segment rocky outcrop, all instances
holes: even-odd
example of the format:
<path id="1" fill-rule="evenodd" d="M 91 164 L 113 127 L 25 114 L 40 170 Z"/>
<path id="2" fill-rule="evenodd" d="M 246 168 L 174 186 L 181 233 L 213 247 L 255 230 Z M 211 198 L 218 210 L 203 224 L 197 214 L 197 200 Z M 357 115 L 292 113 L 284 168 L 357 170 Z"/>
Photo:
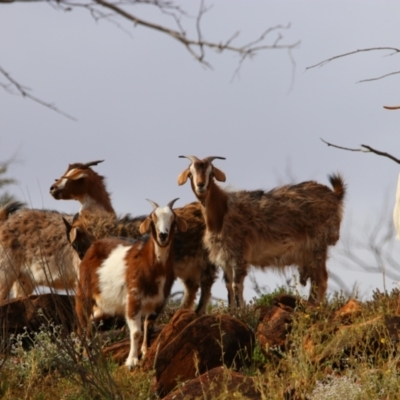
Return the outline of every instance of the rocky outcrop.
<path id="1" fill-rule="evenodd" d="M 153 390 L 160 398 L 174 389 L 177 384 L 190 380 L 216 367 L 224 365 L 228 368 L 239 369 L 250 363 L 255 341 L 254 335 L 248 326 L 236 319 L 228 315 L 205 315 L 194 320 L 187 325 L 170 341 L 165 340 L 168 335 L 161 333 L 165 338 L 157 344 L 157 340 L 152 346 L 157 347 L 156 356 L 153 364 L 155 376 Z M 191 314 L 181 314 L 171 323 L 177 323 L 185 318 L 191 318 Z M 164 329 L 169 329 L 167 325 Z"/>
<path id="2" fill-rule="evenodd" d="M 0 304 L 0 311 L 1 331 L 3 335 L 15 334 L 22 333 L 25 329 L 29 331 L 38 331 L 42 324 L 46 325 L 50 322 L 64 327 L 66 332 L 72 332 L 74 321 L 74 297 L 72 296 L 49 293 L 40 295 L 33 295 L 23 298 L 15 298 Z"/>

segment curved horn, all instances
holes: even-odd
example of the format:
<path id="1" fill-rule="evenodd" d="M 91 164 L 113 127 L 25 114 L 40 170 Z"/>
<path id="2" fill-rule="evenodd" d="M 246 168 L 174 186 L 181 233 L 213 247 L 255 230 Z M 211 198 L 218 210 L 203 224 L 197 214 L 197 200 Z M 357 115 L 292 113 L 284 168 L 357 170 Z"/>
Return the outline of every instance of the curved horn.
<path id="1" fill-rule="evenodd" d="M 223 160 L 227 159 L 225 157 L 215 156 L 208 156 L 210 157 L 205 157 L 207 158 L 203 159 L 211 163 L 214 159 L 219 159 Z"/>
<path id="2" fill-rule="evenodd" d="M 180 199 L 178 198 L 176 198 L 172 200 L 166 205 L 172 210 L 174 203 L 178 200 Z"/>
<path id="3" fill-rule="evenodd" d="M 153 207 L 153 210 L 157 209 L 159 206 L 159 205 L 151 200 L 147 199 L 146 200 L 150 202 Z"/>
<path id="4" fill-rule="evenodd" d="M 181 158 L 187 158 L 193 163 L 197 161 L 201 161 L 195 156 L 185 156 L 181 155 L 181 156 L 178 157 Z"/>
<path id="5" fill-rule="evenodd" d="M 89 163 L 84 163 L 82 166 L 82 168 L 89 168 L 89 167 L 98 165 L 100 163 L 104 162 L 104 160 L 96 160 L 98 161 L 87 162 Z"/>

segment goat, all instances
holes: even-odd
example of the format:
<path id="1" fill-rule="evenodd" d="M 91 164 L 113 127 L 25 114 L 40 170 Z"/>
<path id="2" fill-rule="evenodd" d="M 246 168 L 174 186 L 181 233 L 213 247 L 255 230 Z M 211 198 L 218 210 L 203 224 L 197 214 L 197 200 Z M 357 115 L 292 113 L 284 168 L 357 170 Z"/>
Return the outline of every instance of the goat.
<path id="1" fill-rule="evenodd" d="M 262 268 L 273 266 L 279 269 L 294 264 L 298 265 L 301 285 L 305 285 L 309 277 L 311 281 L 309 301 L 317 303 L 322 301 L 326 293 L 328 276 L 326 265 L 328 246 L 334 245 L 338 241 L 343 209 L 343 201 L 346 189 L 343 179 L 339 174 L 328 176 L 334 190 L 313 181 L 279 187 L 267 192 L 262 190 L 248 191 L 226 191 L 219 187 L 214 180 L 224 182 L 226 178 L 224 173 L 212 164 L 213 159 L 225 159 L 221 157 L 208 157 L 201 160 L 194 156 L 179 156 L 190 159 L 191 163 L 178 177 L 178 184 L 183 185 L 189 177 L 193 192 L 201 204 L 206 224 L 204 243 L 209 252 L 211 262 L 222 267 L 228 292 L 228 298 L 231 309 L 244 305 L 243 292 L 243 283 L 250 265 Z"/>
<path id="2" fill-rule="evenodd" d="M 141 332 L 141 315 L 145 315 L 143 342 L 141 350 L 143 358 L 147 352 L 149 331 L 157 316 L 162 310 L 171 290 L 174 279 L 173 256 L 173 243 L 175 227 L 182 232 L 186 230 L 186 222 L 174 213 L 172 209 L 174 202 L 178 199 L 174 199 L 165 207 L 161 208 L 155 203 L 149 200 L 153 207 L 153 212 L 140 224 L 140 233 L 151 233 L 141 237 L 133 244 L 122 239 L 114 238 L 101 239 L 93 243 L 87 251 L 79 267 L 79 279 L 76 295 L 76 312 L 79 323 L 78 334 L 90 334 L 90 324 L 88 320 L 93 311 L 93 304 L 97 307 L 97 311 L 110 315 L 124 315 L 130 332 L 130 351 L 125 364 L 131 369 L 138 364 L 138 345 Z"/>
<path id="3" fill-rule="evenodd" d="M 87 167 L 88 164 L 93 165 L 101 161 L 84 164 L 75 163 L 70 165 L 65 173 L 50 187 L 50 192 L 55 199 L 74 199 L 81 202 L 82 208 L 78 216 L 78 220 L 72 224 L 78 229 L 87 231 L 87 235 L 75 237 L 72 241 L 75 245 L 84 248 L 86 244 L 80 244 L 80 239 L 85 240 L 89 237 L 96 239 L 107 237 L 139 238 L 140 234 L 139 227 L 145 216 L 133 218 L 128 215 L 121 218 L 116 218 L 109 195 L 104 184 L 104 179 L 91 169 Z M 203 245 L 202 240 L 205 230 L 205 225 L 200 204 L 196 202 L 174 210 L 176 214 L 187 222 L 188 227 L 186 232 L 177 232 L 174 242 L 174 251 L 175 257 L 174 262 L 175 274 L 184 284 L 184 294 L 181 304 L 181 308 L 192 308 L 199 288 L 202 290 L 196 311 L 199 315 L 204 313 L 211 296 L 211 288 L 216 278 L 216 267 L 209 262 L 208 254 Z M 90 190 L 90 185 L 94 186 L 96 190 Z M 95 210 L 101 211 L 100 216 Z M 101 194 L 96 197 L 97 192 Z"/>
<path id="4" fill-rule="evenodd" d="M 67 238 L 70 243 L 72 247 L 76 252 L 80 260 L 82 260 L 87 251 L 95 240 L 93 236 L 89 234 L 87 230 L 81 228 L 76 221 L 80 221 L 75 217 L 71 225 L 68 220 L 63 217 L 62 219 L 65 225 Z"/>
<path id="5" fill-rule="evenodd" d="M 51 287 L 55 289 L 63 289 L 70 290 L 75 287 L 76 275 L 73 265 L 78 266 L 79 258 L 71 249 L 65 235 L 65 230 L 61 218 L 73 219 L 71 216 L 54 211 L 22 209 L 10 216 L 0 224 L 0 301 L 7 298 L 12 287 L 15 297 L 26 296 L 32 293 L 36 286 L 42 285 Z"/>
<path id="6" fill-rule="evenodd" d="M 0 301 L 7 298 L 11 289 L 15 297 L 26 296 L 32 293 L 37 286 L 46 286 L 56 289 L 74 290 L 76 282 L 76 271 L 80 260 L 71 247 L 65 235 L 65 228 L 61 216 L 71 221 L 74 216 L 47 210 L 21 209 L 23 204 L 19 204 L 17 213 L 11 213 L 12 209 L 2 211 L 0 218 Z M 80 178 L 74 174 L 76 185 L 69 187 L 67 179 L 63 184 L 69 191 L 69 196 L 64 198 L 77 199 L 82 201 L 82 208 L 88 213 L 92 208 L 98 210 L 95 206 L 90 208 L 91 203 L 90 199 L 94 192 L 102 195 L 101 188 L 93 188 L 89 185 L 83 187 L 83 172 Z M 101 161 L 96 161 L 84 164 L 73 164 L 77 168 L 86 173 L 86 177 L 90 177 L 91 171 L 90 166 L 96 165 Z M 106 207 L 108 194 L 105 195 L 103 212 L 111 211 Z M 53 195 L 57 197 L 57 191 L 53 189 Z"/>
<path id="7" fill-rule="evenodd" d="M 91 169 L 90 166 L 95 166 L 104 161 L 104 159 L 87 163 L 74 163 L 69 165 L 67 171 L 63 174 L 61 178 L 55 180 L 55 182 L 50 188 L 50 194 L 57 200 L 78 200 L 81 204 L 81 212 L 85 210 L 96 211 L 101 211 L 112 214 L 116 216 L 115 212 L 111 204 L 110 196 L 105 187 L 104 178 Z"/>

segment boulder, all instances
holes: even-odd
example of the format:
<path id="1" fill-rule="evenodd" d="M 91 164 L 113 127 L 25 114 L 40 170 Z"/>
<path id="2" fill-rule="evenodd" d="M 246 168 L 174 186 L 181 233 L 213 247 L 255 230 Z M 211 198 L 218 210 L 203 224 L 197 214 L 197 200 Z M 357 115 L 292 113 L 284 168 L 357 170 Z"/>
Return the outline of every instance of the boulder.
<path id="1" fill-rule="evenodd" d="M 74 296 L 47 293 L 49 294 L 33 295 L 23 298 L 15 298 L 0 304 L 0 311 L 1 331 L 3 335 L 12 334 L 18 334 L 24 332 L 25 328 L 29 332 L 34 331 L 38 331 L 42 324 L 47 325 L 50 321 L 57 325 L 61 325 L 65 328 L 66 332 L 72 332 L 74 321 Z"/>
<path id="2" fill-rule="evenodd" d="M 172 339 L 169 343 L 165 343 L 165 347 L 159 346 L 154 362 L 155 378 L 152 390 L 160 397 L 165 396 L 178 384 L 194 378 L 212 369 L 223 365 L 229 368 L 239 369 L 250 363 L 255 341 L 254 334 L 247 325 L 228 315 L 204 315 L 192 321 Z M 169 329 L 168 325 L 163 329 Z"/>
<path id="3" fill-rule="evenodd" d="M 154 342 L 152 342 L 147 354 L 143 361 L 142 368 L 147 371 L 153 368 L 155 360 L 159 352 L 175 339 L 176 336 L 183 330 L 193 321 L 197 318 L 197 314 L 194 311 L 185 309 L 177 310 L 167 325 L 165 325 Z"/>
<path id="4" fill-rule="evenodd" d="M 260 316 L 261 320 L 256 331 L 256 337 L 263 352 L 267 353 L 267 349 L 276 348 L 283 350 L 286 344 L 286 339 L 291 330 L 292 317 L 296 306 L 296 298 L 288 295 L 284 295 L 276 297 L 272 306 L 263 310 Z"/>

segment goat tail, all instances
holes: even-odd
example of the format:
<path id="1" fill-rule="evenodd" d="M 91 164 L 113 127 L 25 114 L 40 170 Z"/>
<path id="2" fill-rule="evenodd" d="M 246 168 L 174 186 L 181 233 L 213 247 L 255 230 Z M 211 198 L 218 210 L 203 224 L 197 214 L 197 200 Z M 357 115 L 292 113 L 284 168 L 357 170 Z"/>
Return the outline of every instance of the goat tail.
<path id="1" fill-rule="evenodd" d="M 0 222 L 4 222 L 8 219 L 9 215 L 17 211 L 26 205 L 22 202 L 14 201 L 6 204 L 2 207 L 0 209 Z"/>
<path id="2" fill-rule="evenodd" d="M 333 174 L 328 176 L 330 182 L 333 188 L 333 190 L 339 201 L 343 201 L 346 191 L 346 185 L 341 175 L 337 173 L 338 174 Z"/>

